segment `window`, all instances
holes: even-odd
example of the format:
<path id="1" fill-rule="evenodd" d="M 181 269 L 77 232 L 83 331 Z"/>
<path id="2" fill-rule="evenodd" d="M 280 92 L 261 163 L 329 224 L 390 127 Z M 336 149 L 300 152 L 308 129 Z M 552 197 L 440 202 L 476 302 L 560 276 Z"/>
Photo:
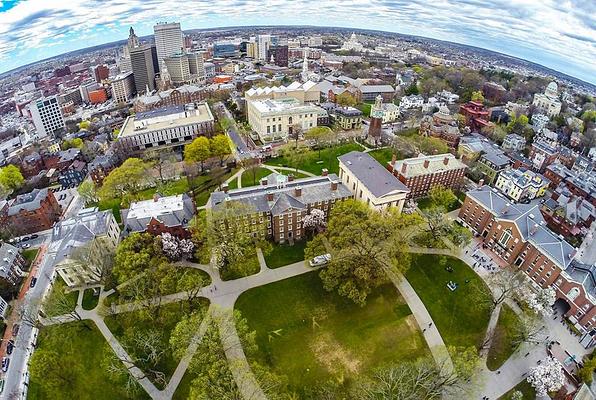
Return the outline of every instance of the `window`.
<path id="1" fill-rule="evenodd" d="M 504 231 L 500 238 L 499 243 L 503 246 L 507 246 L 507 244 L 512 237 L 512 233 L 511 229 L 508 229 Z"/>

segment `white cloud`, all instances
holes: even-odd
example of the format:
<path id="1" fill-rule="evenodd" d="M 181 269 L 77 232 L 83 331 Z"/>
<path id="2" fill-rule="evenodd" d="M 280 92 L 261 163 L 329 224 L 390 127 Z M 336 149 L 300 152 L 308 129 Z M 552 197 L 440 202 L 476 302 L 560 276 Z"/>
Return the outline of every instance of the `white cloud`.
<path id="1" fill-rule="evenodd" d="M 577 0 L 495 0 L 488 2 L 481 0 L 383 0 L 374 2 L 319 0 L 290 1 L 286 0 L 239 0 L 214 2 L 186 0 L 182 8 L 178 2 L 154 0 L 88 0 L 84 1 L 52 0 L 27 0 L 0 14 L 0 61 L 9 68 L 15 67 L 11 55 L 24 48 L 36 49 L 48 46 L 59 37 L 67 48 L 74 49 L 126 37 L 124 26 L 135 25 L 142 34 L 150 34 L 152 23 L 163 20 L 180 20 L 184 29 L 237 25 L 307 24 L 378 29 L 425 36 L 479 46 L 530 59 L 594 82 L 596 58 L 596 3 Z M 107 26 L 116 37 L 98 35 L 92 43 L 81 43 L 80 38 Z M 32 52 L 29 59 L 20 62 L 31 62 L 35 56 Z"/>

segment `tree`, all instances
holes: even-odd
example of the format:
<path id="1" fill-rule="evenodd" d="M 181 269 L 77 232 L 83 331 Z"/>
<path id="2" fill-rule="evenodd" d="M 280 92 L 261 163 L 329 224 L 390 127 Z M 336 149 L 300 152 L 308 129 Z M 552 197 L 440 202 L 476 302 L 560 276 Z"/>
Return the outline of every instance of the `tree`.
<path id="1" fill-rule="evenodd" d="M 565 384 L 565 377 L 562 366 L 559 361 L 551 357 L 548 357 L 541 362 L 541 364 L 530 369 L 527 380 L 536 390 L 537 397 L 543 397 L 547 396 L 549 392 L 554 392 L 560 389 Z"/>
<path id="2" fill-rule="evenodd" d="M 446 217 L 445 210 L 441 207 L 432 207 L 421 212 L 425 223 L 426 221 L 425 235 L 422 236 L 429 246 L 429 247 L 440 246 L 444 239 L 451 241 L 456 247 L 466 247 L 470 242 L 472 237 L 469 230 L 455 223 Z"/>
<path id="3" fill-rule="evenodd" d="M 84 130 L 88 130 L 91 124 L 91 122 L 87 120 L 83 120 L 77 125 L 79 125 L 79 129 Z"/>
<path id="4" fill-rule="evenodd" d="M 5 167 L 0 168 L 0 187 L 5 191 L 11 193 L 19 189 L 23 184 L 25 180 L 21 173 L 20 168 L 11 164 Z"/>
<path id="5" fill-rule="evenodd" d="M 515 390 L 511 395 L 511 400 L 523 400 L 524 396 L 522 392 L 518 390 Z"/>
<path id="6" fill-rule="evenodd" d="M 334 131 L 329 128 L 325 126 L 318 126 L 312 128 L 305 133 L 305 139 L 314 142 L 316 147 L 318 150 L 318 157 L 320 161 L 321 155 L 321 149 L 326 145 L 335 139 L 336 135 Z"/>
<path id="7" fill-rule="evenodd" d="M 211 157 L 211 148 L 210 143 L 208 138 L 203 136 L 199 136 L 190 143 L 185 146 L 184 151 L 184 158 L 187 163 L 201 162 L 201 172 L 204 168 L 204 162 Z"/>
<path id="8" fill-rule="evenodd" d="M 508 300 L 513 300 L 518 296 L 519 290 L 526 286 L 526 282 L 522 272 L 513 270 L 509 268 L 500 269 L 495 273 L 488 275 L 485 279 L 486 284 L 475 285 L 474 290 L 479 294 L 476 298 L 477 301 L 482 302 L 486 302 L 491 308 L 493 310 L 499 305 Z"/>
<path id="9" fill-rule="evenodd" d="M 171 152 L 167 150 L 158 151 L 156 150 L 151 150 L 143 152 L 143 159 L 147 164 L 147 166 L 157 170 L 160 180 L 161 184 L 165 184 L 166 178 L 171 179 L 173 176 L 172 171 L 169 170 L 168 167 L 172 167 L 176 160 L 175 155 Z M 167 175 L 166 172 L 170 172 Z"/>
<path id="10" fill-rule="evenodd" d="M 450 188 L 446 188 L 440 185 L 434 185 L 429 191 L 428 197 L 430 198 L 433 207 L 440 207 L 446 211 L 450 210 L 454 203 L 456 203 L 458 199 Z"/>
<path id="11" fill-rule="evenodd" d="M 84 180 L 77 189 L 77 191 L 81 197 L 85 202 L 85 204 L 94 203 L 99 200 L 96 187 L 93 181 L 89 179 Z"/>
<path id="12" fill-rule="evenodd" d="M 250 157 L 252 158 L 247 158 L 241 161 L 241 166 L 245 169 L 245 173 L 252 177 L 252 184 L 255 185 L 257 184 L 257 177 L 259 172 L 261 168 L 261 158 L 254 158 Z"/>
<path id="13" fill-rule="evenodd" d="M 484 98 L 482 91 L 473 91 L 471 95 L 471 100 L 477 102 L 484 102 L 485 99 Z"/>
<path id="14" fill-rule="evenodd" d="M 325 214 L 322 210 L 314 208 L 306 216 L 302 218 L 302 225 L 304 229 L 307 233 L 318 233 L 322 231 L 326 226 Z"/>
<path id="15" fill-rule="evenodd" d="M 113 199 L 122 198 L 126 196 L 133 196 L 146 187 L 150 180 L 147 173 L 149 169 L 149 165 L 138 158 L 128 158 L 122 165 L 117 168 L 113 169 L 103 181 L 103 185 L 99 191 L 99 197 L 103 199 Z"/>
<path id="16" fill-rule="evenodd" d="M 295 147 L 290 144 L 285 144 L 287 145 L 282 146 L 279 151 L 283 158 L 285 158 L 287 163 L 289 167 L 295 167 L 296 173 L 301 165 L 313 155 L 309 147 L 304 145 L 298 145 Z"/>
<path id="17" fill-rule="evenodd" d="M 66 150 L 71 148 L 82 149 L 84 145 L 84 141 L 80 138 L 72 138 L 74 139 L 64 140 L 61 145 L 62 150 Z"/>
<path id="18" fill-rule="evenodd" d="M 544 341 L 546 336 L 544 334 L 544 326 L 541 320 L 534 315 L 529 313 L 524 313 L 519 316 L 517 323 L 513 327 L 511 334 L 512 342 L 513 347 L 517 347 L 524 343 L 538 344 Z"/>
<path id="19" fill-rule="evenodd" d="M 519 294 L 520 299 L 532 310 L 539 315 L 546 317 L 552 315 L 552 310 L 551 308 L 556 300 L 556 291 L 551 287 L 535 290 L 528 282 Z"/>
<path id="20" fill-rule="evenodd" d="M 335 204 L 330 214 L 327 230 L 317 236 L 308 244 L 305 252 L 308 258 L 314 257 L 323 253 L 331 253 L 331 260 L 319 274 L 326 290 L 335 291 L 362 306 L 365 305 L 368 294 L 375 288 L 387 282 L 388 275 L 403 272 L 408 269 L 410 260 L 402 230 L 412 222 L 412 216 L 400 216 L 392 208 L 387 212 L 381 213 L 369 209 L 366 204 L 353 200 L 346 200 Z"/>
<path id="21" fill-rule="evenodd" d="M 513 116 L 512 115 L 510 122 L 507 124 L 506 129 L 508 133 L 512 133 L 523 134 L 525 129 L 528 125 L 529 121 L 527 116 L 522 114 L 523 115 L 517 116 L 519 117 Z"/>
<path id="22" fill-rule="evenodd" d="M 186 292 L 187 297 L 187 301 L 191 310 L 192 310 L 196 300 L 199 296 L 203 288 L 208 282 L 203 276 L 203 275 L 189 268 L 186 268 L 182 275 L 178 280 L 177 284 L 177 288 L 178 292 Z"/>
<path id="23" fill-rule="evenodd" d="M 584 359 L 582 368 L 578 371 L 578 375 L 580 379 L 588 385 L 590 385 L 593 381 L 593 375 L 596 368 L 596 357 L 589 357 L 586 359 Z"/>
<path id="24" fill-rule="evenodd" d="M 105 286 L 111 286 L 114 282 L 113 270 L 115 257 L 115 251 L 114 246 L 108 237 L 96 237 L 95 238 L 79 247 L 73 249 L 70 256 L 71 260 L 92 268 L 97 281 Z"/>
<path id="25" fill-rule="evenodd" d="M 416 81 L 413 81 L 405 90 L 405 92 L 404 92 L 406 96 L 413 95 L 417 95 L 419 94 L 419 90 Z"/>
<path id="26" fill-rule="evenodd" d="M 166 232 L 160 236 L 162 245 L 162 250 L 164 254 L 169 260 L 173 261 L 177 261 L 181 259 L 191 257 L 194 251 L 194 243 L 189 239 L 181 239 L 171 235 L 171 234 Z"/>
<path id="27" fill-rule="evenodd" d="M 115 261 L 113 271 L 119 283 L 125 282 L 138 276 L 143 273 L 156 262 L 158 262 L 161 254 L 161 245 L 158 239 L 147 233 L 133 233 L 121 241 L 116 251 Z"/>
<path id="28" fill-rule="evenodd" d="M 220 162 L 220 166 L 223 166 L 225 158 L 232 153 L 231 151 L 232 143 L 228 136 L 222 135 L 217 135 L 210 140 L 210 150 L 212 155 L 218 157 Z"/>
<path id="29" fill-rule="evenodd" d="M 349 91 L 345 90 L 345 91 L 335 96 L 335 101 L 338 105 L 346 107 L 354 107 L 357 103 L 356 99 L 355 98 Z"/>

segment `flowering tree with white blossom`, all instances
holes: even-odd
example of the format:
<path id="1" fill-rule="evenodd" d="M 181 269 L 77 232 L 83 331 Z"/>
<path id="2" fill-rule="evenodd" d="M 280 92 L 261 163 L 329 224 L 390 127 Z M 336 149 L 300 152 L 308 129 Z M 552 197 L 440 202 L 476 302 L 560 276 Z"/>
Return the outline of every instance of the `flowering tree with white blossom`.
<path id="1" fill-rule="evenodd" d="M 528 283 L 519 290 L 519 298 L 531 309 L 536 313 L 543 316 L 548 316 L 552 314 L 551 308 L 556 300 L 556 293 L 554 289 L 550 287 L 546 288 L 542 288 L 537 291 L 532 288 Z"/>
<path id="2" fill-rule="evenodd" d="M 194 244 L 191 240 L 187 239 L 180 239 L 171 235 L 170 233 L 164 233 L 161 235 L 162 249 L 163 253 L 171 260 L 174 261 L 178 260 L 192 256 L 194 249 Z"/>
<path id="3" fill-rule="evenodd" d="M 530 369 L 527 380 L 536 390 L 538 397 L 546 396 L 550 392 L 554 392 L 560 389 L 565 384 L 565 376 L 560 362 L 552 357 L 545 358 L 541 364 Z"/>
<path id="4" fill-rule="evenodd" d="M 326 226 L 325 214 L 322 210 L 318 209 L 312 209 L 309 214 L 304 217 L 302 221 L 303 227 L 306 231 L 311 232 L 317 233 L 323 230 Z"/>

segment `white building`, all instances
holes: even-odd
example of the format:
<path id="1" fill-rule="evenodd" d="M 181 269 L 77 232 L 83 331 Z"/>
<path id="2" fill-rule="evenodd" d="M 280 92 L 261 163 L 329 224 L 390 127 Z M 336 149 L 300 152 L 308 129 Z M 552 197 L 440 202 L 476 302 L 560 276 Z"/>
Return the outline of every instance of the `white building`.
<path id="1" fill-rule="evenodd" d="M 182 146 L 199 136 L 212 136 L 213 130 L 214 118 L 208 105 L 204 103 L 197 104 L 189 104 L 182 106 L 169 106 L 138 113 L 136 115 L 127 117 L 121 129 L 117 142 L 121 152 L 127 155 L 140 152 L 146 149 Z"/>
<path id="2" fill-rule="evenodd" d="M 113 78 L 111 83 L 112 93 L 113 100 L 117 103 L 126 103 L 132 100 L 136 92 L 135 87 L 134 77 L 132 72 L 125 72 L 120 74 Z"/>
<path id="3" fill-rule="evenodd" d="M 546 126 L 549 122 L 550 120 L 549 116 L 542 114 L 538 113 L 534 113 L 536 114 L 533 114 L 531 120 L 532 124 L 537 132 L 541 132 Z"/>
<path id="4" fill-rule="evenodd" d="M 120 233 L 120 228 L 111 210 L 100 211 L 96 208 L 87 208 L 80 211 L 76 216 L 57 223 L 53 229 L 52 241 L 61 243 L 55 257 L 56 271 L 68 286 L 72 287 L 97 283 L 99 282 L 103 272 L 102 264 L 109 254 L 114 252 L 119 241 Z M 80 249 L 87 247 L 84 252 Z"/>
<path id="5" fill-rule="evenodd" d="M 364 202 L 371 208 L 378 211 L 391 207 L 396 207 L 400 214 L 408 194 L 410 190 L 383 166 L 376 161 L 373 157 L 366 153 L 355 151 L 339 156 L 339 177 L 344 185 L 353 193 L 355 199 Z"/>
<path id="6" fill-rule="evenodd" d="M 7 308 L 8 310 L 8 304 L 0 295 L 0 318 L 5 319 Z"/>
<path id="7" fill-rule="evenodd" d="M 267 61 L 267 52 L 271 45 L 271 35 L 258 35 L 257 40 L 257 45 L 258 59 L 263 61 Z"/>
<path id="8" fill-rule="evenodd" d="M 154 26 L 154 35 L 158 61 L 158 64 L 161 66 L 163 60 L 167 57 L 183 52 L 184 48 L 182 31 L 181 28 L 180 23 L 159 23 Z"/>
<path id="9" fill-rule="evenodd" d="M 304 132 L 317 125 L 317 120 L 318 116 L 326 111 L 317 106 L 309 104 L 303 104 L 295 98 L 286 98 L 274 100 L 270 99 L 260 100 L 251 100 L 247 102 L 248 108 L 248 121 L 250 125 L 263 141 L 267 142 L 279 140 L 287 140 L 289 135 L 293 133 L 297 125 Z"/>
<path id="10" fill-rule="evenodd" d="M 42 98 L 32 102 L 28 105 L 29 111 L 32 117 L 37 133 L 37 137 L 45 137 L 61 129 L 65 129 L 65 124 L 61 109 L 56 96 L 54 96 L 47 98 Z"/>
<path id="11" fill-rule="evenodd" d="M 525 147 L 526 143 L 526 139 L 518 134 L 513 133 L 505 136 L 501 147 L 506 151 L 516 151 L 514 152 L 522 151 Z"/>
<path id="12" fill-rule="evenodd" d="M 423 106 L 424 102 L 424 98 L 420 95 L 410 95 L 408 96 L 404 96 L 401 98 L 400 105 L 401 108 L 406 109 L 420 108 Z"/>
<path id="13" fill-rule="evenodd" d="M 554 82 L 550 82 L 545 90 L 544 94 L 538 93 L 534 94 L 534 99 L 532 104 L 537 107 L 542 109 L 549 117 L 554 117 L 560 114 L 561 108 L 561 103 L 558 97 L 558 85 Z"/>
<path id="14" fill-rule="evenodd" d="M 317 84 L 311 81 L 308 81 L 304 83 L 294 82 L 287 86 L 276 86 L 257 88 L 251 88 L 245 92 L 246 101 L 253 100 L 278 99 L 282 99 L 290 97 L 294 98 L 302 103 L 320 103 L 320 92 L 317 87 Z"/>
<path id="15" fill-rule="evenodd" d="M 510 169 L 500 172 L 494 186 L 511 199 L 516 201 L 527 200 L 531 200 L 537 197 L 543 196 L 545 193 L 550 181 L 542 176 L 542 175 L 529 170 L 521 169 Z"/>
<path id="16" fill-rule="evenodd" d="M 341 50 L 348 51 L 352 50 L 355 51 L 360 52 L 364 50 L 364 46 L 360 43 L 359 42 L 355 33 L 352 33 L 349 40 L 344 42 L 341 48 Z"/>
<path id="17" fill-rule="evenodd" d="M 459 95 L 450 92 L 446 90 L 444 90 L 440 92 L 437 92 L 437 96 L 436 96 L 439 100 L 447 103 L 448 104 L 453 104 L 458 101 L 459 101 Z"/>

